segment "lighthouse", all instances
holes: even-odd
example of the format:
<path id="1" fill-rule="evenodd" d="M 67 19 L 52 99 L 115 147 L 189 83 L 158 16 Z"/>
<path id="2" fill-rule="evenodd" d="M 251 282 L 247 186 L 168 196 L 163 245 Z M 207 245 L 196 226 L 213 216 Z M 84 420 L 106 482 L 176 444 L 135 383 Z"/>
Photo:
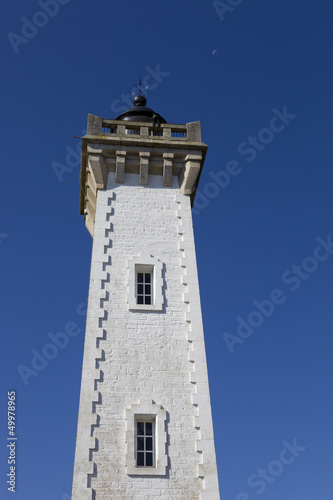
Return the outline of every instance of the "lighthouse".
<path id="1" fill-rule="evenodd" d="M 72 500 L 107 500 L 111 499 L 154 500 L 220 500 L 209 390 L 191 209 L 208 147 L 202 142 L 200 122 L 181 124 L 168 123 L 161 115 L 148 107 L 145 97 L 140 90 L 131 108 L 112 120 L 89 114 L 86 134 L 81 140 L 80 212 L 93 239 L 90 280 L 72 492 Z"/>

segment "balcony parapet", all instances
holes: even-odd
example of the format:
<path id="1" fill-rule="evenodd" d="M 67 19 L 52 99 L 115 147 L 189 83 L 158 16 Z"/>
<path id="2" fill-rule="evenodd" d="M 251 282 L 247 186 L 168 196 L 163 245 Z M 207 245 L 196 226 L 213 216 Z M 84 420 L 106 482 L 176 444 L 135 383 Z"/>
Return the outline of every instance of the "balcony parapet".
<path id="1" fill-rule="evenodd" d="M 89 113 L 88 117 L 87 136 L 94 136 L 103 139 L 111 139 L 117 137 L 118 140 L 124 138 L 128 139 L 132 136 L 142 139 L 182 142 L 192 142 L 201 143 L 201 137 L 200 122 L 194 122 L 186 124 L 166 124 L 162 123 L 156 126 L 152 123 L 131 121 L 104 119 Z"/>

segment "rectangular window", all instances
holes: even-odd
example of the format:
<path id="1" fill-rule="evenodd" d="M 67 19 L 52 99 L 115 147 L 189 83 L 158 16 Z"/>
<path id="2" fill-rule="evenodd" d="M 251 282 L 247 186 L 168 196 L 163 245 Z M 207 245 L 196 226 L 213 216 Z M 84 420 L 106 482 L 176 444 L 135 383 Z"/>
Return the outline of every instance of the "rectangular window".
<path id="1" fill-rule="evenodd" d="M 146 421 L 136 420 L 136 467 L 155 467 L 154 453 L 155 455 L 154 447 L 155 449 L 154 426 L 154 421 Z"/>
<path id="2" fill-rule="evenodd" d="M 129 309 L 135 311 L 162 311 L 164 299 L 163 294 L 163 265 L 161 261 L 149 255 L 144 255 L 131 258 L 128 262 L 128 289 L 127 300 Z"/>
<path id="3" fill-rule="evenodd" d="M 126 441 L 127 445 L 126 462 L 127 474 L 135 476 L 165 476 L 167 472 L 168 461 L 167 450 L 167 413 L 166 409 L 150 400 L 142 400 L 126 409 Z"/>
<path id="4" fill-rule="evenodd" d="M 153 303 L 152 296 L 152 272 L 137 272 L 137 304 L 142 304 L 149 305 Z"/>

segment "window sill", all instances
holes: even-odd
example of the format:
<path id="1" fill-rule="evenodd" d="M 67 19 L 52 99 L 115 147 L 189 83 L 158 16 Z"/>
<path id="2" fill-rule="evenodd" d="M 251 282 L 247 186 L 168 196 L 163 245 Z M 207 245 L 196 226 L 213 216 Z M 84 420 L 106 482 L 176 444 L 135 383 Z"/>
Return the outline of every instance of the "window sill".
<path id="1" fill-rule="evenodd" d="M 139 310 L 139 311 L 143 310 L 148 311 L 161 311 L 163 306 L 162 304 L 129 304 L 129 310 Z"/>
<path id="2" fill-rule="evenodd" d="M 166 466 L 154 467 L 138 467 L 127 465 L 127 475 L 144 476 L 165 476 L 166 474 Z"/>

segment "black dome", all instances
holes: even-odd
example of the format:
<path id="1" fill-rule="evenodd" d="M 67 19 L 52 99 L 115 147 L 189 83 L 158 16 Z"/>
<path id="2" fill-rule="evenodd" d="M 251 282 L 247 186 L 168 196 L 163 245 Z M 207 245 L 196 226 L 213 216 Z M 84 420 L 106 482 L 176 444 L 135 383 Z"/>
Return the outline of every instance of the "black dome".
<path id="1" fill-rule="evenodd" d="M 152 122 L 153 120 L 160 123 L 167 123 L 165 119 L 160 115 L 147 106 L 146 108 L 146 99 L 144 95 L 140 94 L 135 96 L 133 100 L 134 107 L 131 108 L 119 115 L 115 120 L 133 121 L 146 122 Z"/>

